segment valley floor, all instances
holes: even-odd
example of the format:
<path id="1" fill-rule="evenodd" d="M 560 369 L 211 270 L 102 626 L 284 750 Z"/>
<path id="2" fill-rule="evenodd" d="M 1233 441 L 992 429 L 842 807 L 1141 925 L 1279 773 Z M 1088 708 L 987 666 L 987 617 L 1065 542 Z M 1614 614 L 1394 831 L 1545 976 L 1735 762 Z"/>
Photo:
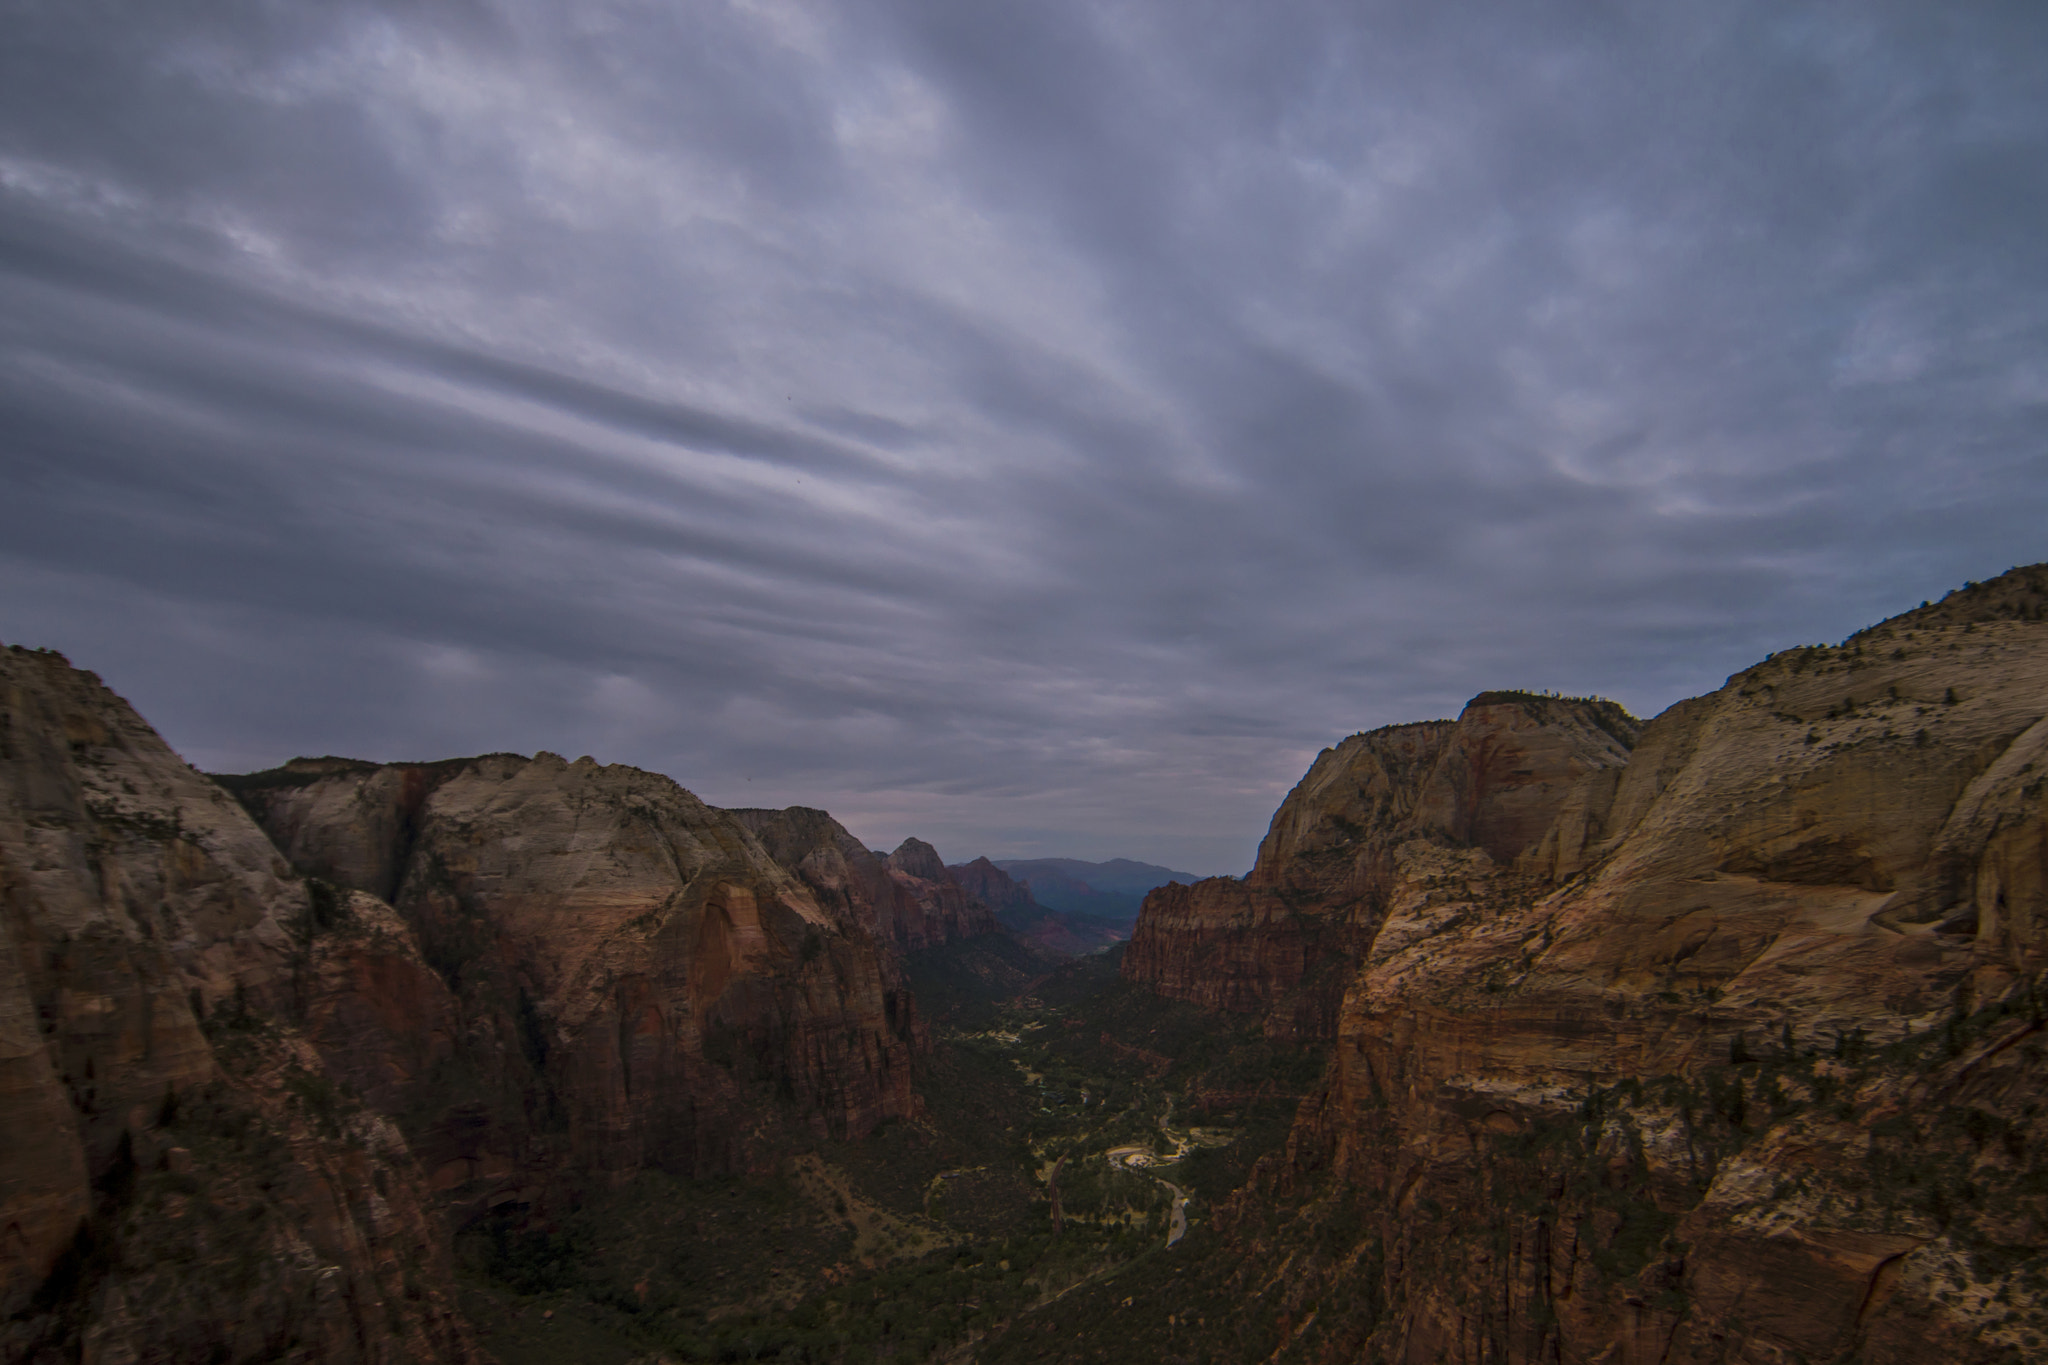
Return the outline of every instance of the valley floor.
<path id="1" fill-rule="evenodd" d="M 691 1182 L 651 1172 L 555 1221 L 535 1220 L 512 1208 L 458 1237 L 464 1309 L 488 1350 L 507 1365 L 673 1361 L 952 1362 L 1035 1359 L 1080 1321 L 1158 1316 L 1168 1333 L 1178 1328 L 1190 1269 L 1203 1261 L 1206 1216 L 1285 1140 L 1294 1110 L 1321 1067 L 1320 1050 L 1271 1043 L 1238 1023 L 1130 990 L 1116 980 L 1114 954 L 1071 962 L 1018 1000 L 966 1004 L 943 1034 L 921 1083 L 926 1112 L 858 1144 L 821 1143 L 772 1176 Z M 1140 1359 L 1106 1336 L 1095 1359 Z"/>

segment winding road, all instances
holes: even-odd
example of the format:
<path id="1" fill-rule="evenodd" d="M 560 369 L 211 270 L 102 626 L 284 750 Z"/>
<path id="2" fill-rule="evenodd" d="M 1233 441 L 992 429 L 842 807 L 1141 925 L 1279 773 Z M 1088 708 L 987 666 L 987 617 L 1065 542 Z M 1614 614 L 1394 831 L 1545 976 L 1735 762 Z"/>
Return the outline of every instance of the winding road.
<path id="1" fill-rule="evenodd" d="M 1166 1125 L 1172 1108 L 1170 1100 L 1166 1117 L 1162 1118 L 1159 1128 L 1173 1148 L 1172 1155 L 1161 1157 L 1144 1145 L 1128 1145 L 1109 1149 L 1105 1154 L 1111 1166 L 1129 1169 L 1143 1169 L 1162 1162 L 1176 1161 L 1186 1154 L 1192 1144 L 1189 1139 L 1175 1136 Z M 1169 1190 L 1173 1197 L 1169 1229 L 1165 1245 L 1170 1248 L 1185 1236 L 1187 1229 L 1185 1209 L 1190 1199 L 1180 1187 L 1155 1175 L 1155 1180 Z"/>

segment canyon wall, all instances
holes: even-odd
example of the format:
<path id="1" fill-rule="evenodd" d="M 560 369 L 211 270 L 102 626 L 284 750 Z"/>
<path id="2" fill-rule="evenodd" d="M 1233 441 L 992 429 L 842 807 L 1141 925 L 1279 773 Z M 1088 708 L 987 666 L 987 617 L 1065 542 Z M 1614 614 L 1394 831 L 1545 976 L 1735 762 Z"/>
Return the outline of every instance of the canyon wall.
<path id="1" fill-rule="evenodd" d="M 1016 880 L 984 856 L 969 863 L 948 865 L 947 872 L 970 896 L 984 904 L 999 917 L 1007 912 L 1028 914 L 1041 909 L 1034 899 L 1028 883 Z"/>
<path id="2" fill-rule="evenodd" d="M 469 1360 L 474 1349 L 447 1293 L 452 1273 L 420 1171 L 396 1127 L 338 1093 L 297 1021 L 324 958 L 315 941 L 333 903 L 313 896 L 233 799 L 178 758 L 123 700 L 52 652 L 0 650 L 0 1179 L 0 1358 L 173 1359 L 311 1359 L 341 1361 Z"/>
<path id="3" fill-rule="evenodd" d="M 1470 850 L 1487 866 L 1510 864 L 1542 839 L 1558 812 L 1592 776 L 1620 770 L 1641 724 L 1610 701 L 1489 692 L 1473 699 L 1457 720 L 1398 725 L 1353 736 L 1323 752 L 1276 812 L 1250 875 L 1163 886 L 1149 894 L 1123 961 L 1124 978 L 1162 995 L 1221 1010 L 1260 1015 L 1273 1036 L 1329 1038 L 1356 964 L 1378 930 L 1402 877 L 1396 851 L 1411 843 Z"/>
<path id="4" fill-rule="evenodd" d="M 0 656 L 0 1307 L 0 1358 L 468 1361 L 476 1349 L 452 1302 L 451 1226 L 507 1201 L 543 1209 L 649 1166 L 695 1175 L 763 1169 L 784 1155 L 794 1131 L 853 1138 L 915 1110 L 910 1074 L 922 1027 L 871 903 L 820 897 L 738 821 L 655 774 L 507 754 L 413 766 L 312 759 L 218 784 L 188 766 L 120 699 L 52 653 L 11 649 Z M 913 941 L 971 929 L 986 914 L 955 885 L 929 886 L 921 844 L 879 875 L 897 931 Z"/>
<path id="5" fill-rule="evenodd" d="M 888 856 L 887 865 L 892 878 L 904 889 L 915 911 L 898 919 L 894 939 L 905 951 L 937 946 L 1001 930 L 993 911 L 956 880 L 932 845 L 908 837 Z"/>
<path id="6" fill-rule="evenodd" d="M 949 865 L 947 870 L 971 896 L 990 907 L 1003 927 L 1017 936 L 1057 955 L 1076 956 L 1102 951 L 1128 939 L 1128 930 L 1116 923 L 1091 914 L 1062 912 L 1042 905 L 1035 899 L 1030 882 L 1016 879 L 984 856 L 970 863 Z"/>
<path id="7" fill-rule="evenodd" d="M 1233 1212 L 1240 1234 L 1294 1255 L 1284 1279 L 1248 1269 L 1240 1292 L 1273 1295 L 1318 1324 L 1299 1344 L 1304 1359 L 1480 1362 L 1999 1362 L 2038 1358 L 2048 1343 L 2048 1103 L 2042 1030 L 2048 1001 L 2048 567 L 1972 587 L 1832 646 L 1787 650 L 1653 720 L 1622 767 L 1592 766 L 1558 799 L 1550 828 L 1517 855 L 1527 819 L 1468 819 L 1464 843 L 1404 814 L 1431 804 L 1341 802 L 1377 854 L 1377 908 L 1338 1013 L 1331 1070 L 1299 1118 L 1286 1161 L 1267 1167 Z M 1318 822 L 1282 808 L 1268 851 L 1301 850 L 1261 870 L 1260 885 L 1350 888 L 1351 869 L 1292 832 Z M 1258 1228 L 1260 1208 L 1295 1207 L 1285 1226 Z"/>
<path id="8" fill-rule="evenodd" d="M 910 837 L 886 857 L 869 850 L 823 811 L 793 806 L 784 810 L 740 809 L 727 812 L 757 836 L 776 861 L 797 875 L 822 903 L 840 908 L 844 915 L 867 926 L 897 954 L 911 952 L 996 931 L 999 927 L 991 909 L 955 880 L 931 845 Z"/>
<path id="9" fill-rule="evenodd" d="M 226 779 L 300 869 L 393 903 L 388 920 L 417 936 L 420 958 L 445 985 L 446 1019 L 414 1018 L 412 990 L 388 991 L 361 966 L 315 1024 L 342 1077 L 399 1113 L 436 1187 L 476 1207 L 512 1196 L 531 1203 L 555 1175 L 620 1176 L 650 1165 L 689 1175 L 757 1169 L 777 1159 L 776 1129 L 791 1120 L 836 1138 L 863 1136 L 884 1119 L 909 1115 L 916 1013 L 876 934 L 859 872 L 824 899 L 773 857 L 746 824 L 655 773 L 544 754 L 532 759 L 506 754 L 430 765 L 372 765 L 304 759 L 279 770 Z"/>

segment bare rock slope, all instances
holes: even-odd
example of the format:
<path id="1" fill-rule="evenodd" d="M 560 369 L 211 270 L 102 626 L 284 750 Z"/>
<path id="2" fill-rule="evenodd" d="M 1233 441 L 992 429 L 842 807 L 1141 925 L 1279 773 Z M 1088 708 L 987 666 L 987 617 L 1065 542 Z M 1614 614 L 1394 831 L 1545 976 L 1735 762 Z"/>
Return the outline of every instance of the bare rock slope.
<path id="1" fill-rule="evenodd" d="M 1239 1234 L 1297 1253 L 1280 1280 L 1249 1268 L 1243 1290 L 1270 1293 L 1319 1324 L 1300 1344 L 1307 1358 L 1535 1362 L 2021 1361 L 2048 1347 L 2048 1123 L 2042 1028 L 2048 1004 L 2048 566 L 1963 590 L 1832 646 L 1788 649 L 1650 722 L 1621 766 L 1592 763 L 1569 789 L 1545 793 L 1551 825 L 1519 851 L 1532 822 L 1416 818 L 1442 802 L 1405 803 L 1382 774 L 1428 762 L 1435 731 L 1379 731 L 1338 782 L 1328 753 L 1274 822 L 1258 884 L 1299 889 L 1304 916 L 1350 914 L 1362 941 L 1342 999 L 1330 1072 L 1298 1121 L 1287 1158 L 1237 1204 Z M 1257 1227 L 1262 1200 L 1306 1200 L 1285 1227 Z M 1330 855 L 1339 819 L 1372 862 Z M 1170 990 L 1189 980 L 1152 968 Z"/>
<path id="2" fill-rule="evenodd" d="M 1379 928 L 1402 877 L 1397 851 L 1409 843 L 1472 849 L 1489 866 L 1509 863 L 1542 838 L 1559 806 L 1587 776 L 1620 771 L 1640 724 L 1610 701 L 1489 692 L 1471 701 L 1458 720 L 1394 726 L 1353 736 L 1321 755 L 1276 813 L 1250 876 L 1162 886 L 1149 895 L 1122 964 L 1123 977 L 1163 995 L 1222 1010 L 1260 1014 L 1273 1035 L 1328 1039 L 1352 969 Z"/>
<path id="3" fill-rule="evenodd" d="M 0 1228 L 0 1358 L 172 1359 L 469 1360 L 474 1348 L 447 1295 L 450 1269 L 418 1167 L 396 1127 L 338 1094 L 298 1022 L 324 954 L 315 941 L 336 906 L 312 895 L 227 793 L 184 764 L 120 698 L 52 652 L 0 650 Z"/>
<path id="4" fill-rule="evenodd" d="M 548 756 L 499 755 L 430 765 L 373 765 L 314 759 L 228 781 L 298 866 L 370 894 L 385 890 L 452 1002 L 446 1018 L 422 1030 L 404 991 L 384 992 L 372 982 L 334 992 L 322 1034 L 357 1087 L 385 1095 L 402 1114 L 435 1183 L 474 1201 L 535 1196 L 555 1173 L 626 1173 L 649 1165 L 694 1175 L 758 1168 L 777 1159 L 777 1128 L 792 1120 L 834 1137 L 857 1137 L 910 1111 L 914 1013 L 858 895 L 822 899 L 773 857 L 745 824 L 657 774 Z"/>

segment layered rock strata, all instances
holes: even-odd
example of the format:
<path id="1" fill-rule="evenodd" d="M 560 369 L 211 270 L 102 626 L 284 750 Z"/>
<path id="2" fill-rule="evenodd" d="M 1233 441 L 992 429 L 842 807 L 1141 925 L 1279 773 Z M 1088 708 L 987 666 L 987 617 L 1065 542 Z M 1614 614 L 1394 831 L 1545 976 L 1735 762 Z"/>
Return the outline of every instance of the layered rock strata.
<path id="1" fill-rule="evenodd" d="M 1503 865 L 1511 844 L 1462 846 L 1388 826 L 1384 900 L 1342 1004 L 1330 1071 L 1263 1190 L 1311 1200 L 1293 1226 L 1266 1235 L 1303 1249 L 1339 1226 L 1338 1253 L 1305 1253 L 1271 1289 L 1299 1313 L 1325 1294 L 1323 1357 L 1424 1361 L 1772 1362 L 1810 1360 L 1999 1362 L 2033 1357 L 2048 1340 L 2048 1087 L 2042 1079 L 2048 987 L 2048 568 L 2023 569 L 1829 646 L 1788 649 L 1652 721 L 1622 768 L 1588 771 L 1517 867 Z M 1295 880 L 1326 885 L 1329 873 L 1312 860 Z"/>
<path id="2" fill-rule="evenodd" d="M 823 900 L 776 860 L 746 825 L 655 773 L 544 754 L 532 759 L 505 754 L 441 764 L 375 766 L 314 759 L 230 782 L 295 861 L 366 894 L 392 887 L 390 932 L 416 935 L 421 958 L 446 987 L 445 1010 L 374 962 L 338 961 L 321 1010 L 322 1035 L 349 1081 L 399 1111 L 434 1181 L 473 1202 L 532 1196 L 556 1173 L 626 1173 L 648 1165 L 697 1175 L 754 1168 L 776 1159 L 776 1131 L 792 1119 L 831 1137 L 857 1137 L 910 1111 L 914 1009 L 855 897 Z"/>
<path id="3" fill-rule="evenodd" d="M 450 1265 L 427 1216 L 425 1185 L 404 1140 L 391 1125 L 339 1098 L 300 1025 L 322 907 L 232 798 L 180 760 L 123 700 L 52 652 L 0 650 L 0 1087 L 0 1357 L 114 1360 L 296 1358 L 340 1361 L 469 1359 L 469 1335 L 449 1306 Z"/>
<path id="4" fill-rule="evenodd" d="M 1274 1036 L 1329 1038 L 1354 967 L 1377 931 L 1403 878 L 1396 852 L 1410 842 L 1469 851 L 1488 867 L 1511 863 L 1543 839 L 1559 809 L 1583 790 L 1583 779 L 1621 770 L 1641 724 L 1611 701 L 1490 692 L 1473 699 L 1457 720 L 1398 725 L 1353 736 L 1321 754 L 1275 815 L 1250 875 L 1163 886 L 1149 894 L 1123 961 L 1124 978 L 1165 996 L 1233 1012 L 1260 1014 Z"/>

